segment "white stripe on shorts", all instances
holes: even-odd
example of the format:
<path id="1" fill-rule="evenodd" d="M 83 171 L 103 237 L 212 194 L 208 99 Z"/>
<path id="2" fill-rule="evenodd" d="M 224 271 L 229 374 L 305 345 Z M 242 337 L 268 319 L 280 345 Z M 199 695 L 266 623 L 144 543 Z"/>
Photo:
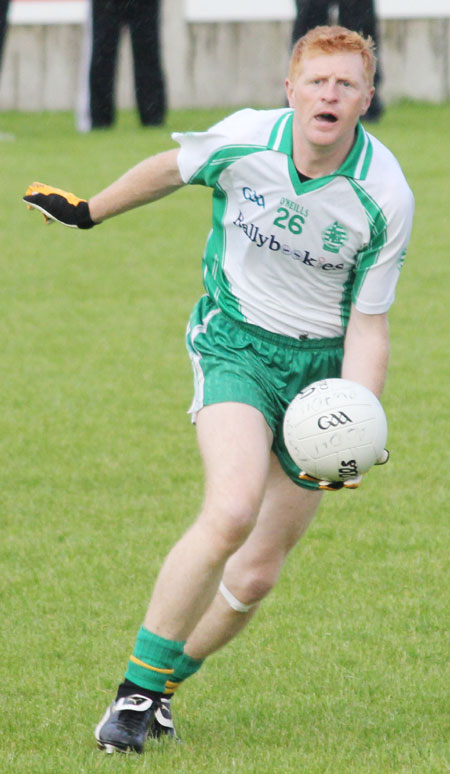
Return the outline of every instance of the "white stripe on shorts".
<path id="1" fill-rule="evenodd" d="M 216 308 L 210 311 L 201 324 L 196 325 L 191 331 L 188 326 L 187 332 L 192 348 L 195 352 L 189 351 L 189 355 L 191 360 L 194 376 L 194 395 L 193 400 L 188 412 L 191 416 L 192 423 L 195 424 L 197 414 L 203 406 L 204 392 L 204 376 L 201 364 L 202 355 L 195 349 L 195 340 L 198 335 L 206 332 L 209 323 L 212 318 L 222 310 Z"/>

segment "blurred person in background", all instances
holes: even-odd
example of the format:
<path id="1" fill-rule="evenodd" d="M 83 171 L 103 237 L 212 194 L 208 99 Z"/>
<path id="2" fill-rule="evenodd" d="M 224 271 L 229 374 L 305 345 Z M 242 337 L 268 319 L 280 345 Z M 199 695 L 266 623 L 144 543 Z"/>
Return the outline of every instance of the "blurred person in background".
<path id="1" fill-rule="evenodd" d="M 294 23 L 292 38 L 293 44 L 309 30 L 317 26 L 327 25 L 333 6 L 337 7 L 339 24 L 349 29 L 357 31 L 365 37 L 370 36 L 374 42 L 377 53 L 377 68 L 375 74 L 374 84 L 376 90 L 368 111 L 364 117 L 364 121 L 375 121 L 379 120 L 384 110 L 383 104 L 377 91 L 381 81 L 381 76 L 379 60 L 379 43 L 378 26 L 375 5 L 375 0 L 296 0 L 296 17 Z"/>
<path id="2" fill-rule="evenodd" d="M 160 31 L 160 0 L 90 0 L 83 58 L 84 75 L 77 108 L 77 128 L 84 133 L 94 129 L 111 127 L 115 120 L 115 85 L 118 53 L 121 30 L 125 27 L 129 28 L 132 46 L 136 100 L 141 123 L 145 126 L 157 126 L 163 124 L 166 111 L 165 81 L 161 60 Z"/>
<path id="3" fill-rule="evenodd" d="M 2 58 L 7 28 L 7 19 L 9 4 L 10 0 L 0 0 L 0 74 L 1 72 Z M 0 140 L 10 139 L 14 139 L 12 135 L 0 133 Z"/>
<path id="4" fill-rule="evenodd" d="M 7 17 L 9 4 L 9 0 L 0 0 L 0 66 L 2 61 L 2 56 L 7 26 Z"/>

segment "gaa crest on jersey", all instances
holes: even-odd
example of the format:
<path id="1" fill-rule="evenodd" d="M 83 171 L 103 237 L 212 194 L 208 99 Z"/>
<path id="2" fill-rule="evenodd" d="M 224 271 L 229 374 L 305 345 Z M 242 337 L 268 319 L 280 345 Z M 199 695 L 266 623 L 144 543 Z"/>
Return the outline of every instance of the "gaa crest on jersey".
<path id="1" fill-rule="evenodd" d="M 243 195 L 245 199 L 252 202 L 257 204 L 258 206 L 265 207 L 265 200 L 263 195 L 258 193 L 254 190 L 247 186 L 245 186 L 242 190 Z"/>
<path id="2" fill-rule="evenodd" d="M 337 254 L 342 246 L 349 238 L 348 233 L 344 226 L 337 221 L 335 221 L 325 229 L 321 234 L 323 241 L 323 250 Z"/>

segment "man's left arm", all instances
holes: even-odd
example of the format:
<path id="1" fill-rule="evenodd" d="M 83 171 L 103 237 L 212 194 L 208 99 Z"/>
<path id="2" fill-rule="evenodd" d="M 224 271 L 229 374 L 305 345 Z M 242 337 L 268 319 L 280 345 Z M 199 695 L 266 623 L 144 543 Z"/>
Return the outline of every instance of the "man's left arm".
<path id="1" fill-rule="evenodd" d="M 369 315 L 360 312 L 353 304 L 344 342 L 344 354 L 341 377 L 360 383 L 367 387 L 379 398 L 383 390 L 389 358 L 389 331 L 387 313 Z"/>
<path id="2" fill-rule="evenodd" d="M 356 382 L 368 388 L 379 398 L 382 392 L 386 376 L 389 356 L 389 334 L 387 313 L 369 315 L 360 312 L 353 304 L 344 342 L 344 355 L 341 374 L 342 378 Z M 336 491 L 345 488 L 355 489 L 360 485 L 363 476 L 358 476 L 342 482 L 318 481 L 303 471 L 299 474 L 302 480 L 316 481 L 320 490 Z M 389 458 L 389 452 L 385 450 L 376 464 L 384 464 Z"/>

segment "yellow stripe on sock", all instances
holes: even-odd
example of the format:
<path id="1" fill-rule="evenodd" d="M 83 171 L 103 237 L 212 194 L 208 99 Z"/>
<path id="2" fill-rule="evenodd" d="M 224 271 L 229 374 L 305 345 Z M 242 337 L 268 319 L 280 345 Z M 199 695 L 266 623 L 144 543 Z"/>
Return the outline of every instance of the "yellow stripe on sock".
<path id="1" fill-rule="evenodd" d="M 165 684 L 165 688 L 164 693 L 168 693 L 171 694 L 175 692 L 180 686 L 183 683 L 179 682 L 175 682 L 168 680 L 167 680 Z"/>
<path id="2" fill-rule="evenodd" d="M 130 660 L 134 663 L 140 666 L 155 672 L 165 674 L 173 674 L 175 669 L 164 669 L 155 667 L 148 664 L 142 661 L 133 655 L 131 655 Z"/>

